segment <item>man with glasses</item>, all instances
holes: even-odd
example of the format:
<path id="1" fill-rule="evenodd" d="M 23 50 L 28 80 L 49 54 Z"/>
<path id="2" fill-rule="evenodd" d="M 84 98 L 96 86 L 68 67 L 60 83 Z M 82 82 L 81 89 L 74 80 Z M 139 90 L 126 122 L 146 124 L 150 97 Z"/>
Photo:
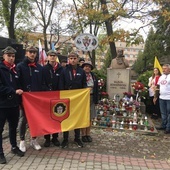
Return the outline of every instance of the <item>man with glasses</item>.
<path id="1" fill-rule="evenodd" d="M 26 55 L 24 60 L 17 65 L 17 67 L 19 74 L 19 78 L 22 90 L 26 92 L 38 91 L 42 91 L 44 86 L 43 76 L 43 69 L 41 65 L 36 62 L 36 58 L 38 50 L 35 47 L 31 46 L 26 49 Z M 20 150 L 24 152 L 26 152 L 26 147 L 25 138 L 26 128 L 27 122 L 23 106 L 21 106 L 21 112 L 19 124 L 19 132 L 21 141 L 20 142 Z M 32 137 L 30 144 L 34 149 L 39 150 L 41 149 L 41 147 L 38 143 L 36 139 L 36 137 Z"/>
<path id="2" fill-rule="evenodd" d="M 17 155 L 21 157 L 24 156 L 24 152 L 23 152 L 17 147 L 16 134 L 16 130 L 18 125 L 19 113 L 19 96 L 24 92 L 19 87 L 18 75 L 16 70 L 15 67 L 14 60 L 15 62 L 15 56 L 16 50 L 9 46 L 8 47 L 3 50 L 2 49 L 3 55 L 3 60 L 0 64 L 0 164 L 5 164 L 6 162 L 6 158 L 5 158 L 3 149 L 2 144 L 2 135 L 4 127 L 6 120 L 8 121 L 9 129 L 9 133 L 10 143 L 12 147 L 11 150 L 12 153 Z"/>
<path id="3" fill-rule="evenodd" d="M 47 53 L 47 63 L 43 68 L 43 74 L 45 82 L 45 84 L 47 88 L 47 90 L 52 91 L 60 90 L 59 89 L 59 83 L 60 75 L 63 69 L 63 68 L 57 61 L 57 53 L 53 50 L 49 50 Z M 52 133 L 52 140 L 50 140 L 50 134 L 48 134 L 44 136 L 45 140 L 44 147 L 49 147 L 51 142 L 56 146 L 60 146 L 60 142 L 58 140 L 58 133 L 54 133 L 53 135 Z"/>

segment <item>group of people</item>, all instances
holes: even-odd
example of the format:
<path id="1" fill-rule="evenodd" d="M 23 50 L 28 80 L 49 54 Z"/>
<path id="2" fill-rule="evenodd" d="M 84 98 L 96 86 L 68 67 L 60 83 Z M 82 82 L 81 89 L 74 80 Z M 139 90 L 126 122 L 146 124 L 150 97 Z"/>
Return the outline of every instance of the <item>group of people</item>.
<path id="1" fill-rule="evenodd" d="M 3 59 L 0 65 L 0 164 L 6 164 L 6 159 L 4 155 L 3 146 L 2 134 L 6 120 L 8 121 L 9 127 L 9 137 L 11 146 L 11 152 L 21 157 L 23 156 L 26 151 L 26 147 L 25 136 L 27 128 L 27 120 L 22 102 L 22 92 L 49 91 L 66 90 L 86 88 L 90 88 L 90 122 L 95 116 L 95 110 L 94 108 L 98 101 L 98 81 L 95 75 L 90 71 L 93 69 L 93 65 L 89 62 L 83 62 L 82 65 L 78 63 L 79 61 L 79 56 L 73 52 L 68 55 L 68 64 L 63 66 L 57 61 L 57 52 L 52 50 L 47 52 L 47 58 L 48 62 L 45 66 L 41 66 L 37 61 L 36 58 L 38 50 L 34 47 L 27 47 L 24 60 L 15 66 L 15 58 L 16 50 L 11 47 L 8 47 L 3 50 Z M 65 149 L 68 145 L 69 139 L 69 132 L 63 132 L 63 140 L 60 145 L 58 138 L 58 133 L 45 135 L 44 138 L 45 138 L 44 147 L 49 147 L 52 143 L 56 146 L 60 146 Z M 78 147 L 83 147 L 83 142 L 92 142 L 92 139 L 90 135 L 90 126 L 82 129 L 74 129 L 75 135 L 74 141 Z M 36 136 L 32 136 L 30 144 L 34 149 L 39 150 L 41 149 Z M 17 145 L 16 132 L 17 126 L 19 130 L 20 141 L 19 148 Z"/>
<path id="2" fill-rule="evenodd" d="M 160 71 L 158 68 L 154 68 L 154 69 L 152 77 L 149 78 L 149 81 L 148 86 L 150 87 L 149 89 L 149 93 L 152 103 L 152 118 L 156 119 L 160 116 L 162 120 L 161 127 L 157 127 L 158 130 L 164 130 L 165 135 L 166 134 L 170 134 L 170 65 L 168 64 L 164 64 L 162 67 L 163 74 L 162 72 L 162 75 Z"/>
<path id="3" fill-rule="evenodd" d="M 57 52 L 52 50 L 47 52 L 47 63 L 45 66 L 41 66 L 36 59 L 38 51 L 38 49 L 34 47 L 28 47 L 23 61 L 15 65 L 15 58 L 16 50 L 11 47 L 8 47 L 3 50 L 3 59 L 0 63 L 0 164 L 6 164 L 6 159 L 4 155 L 2 134 L 7 119 L 9 126 L 9 136 L 11 147 L 11 152 L 21 157 L 23 156 L 26 151 L 26 147 L 25 136 L 27 128 L 27 120 L 22 102 L 22 92 L 48 91 L 67 90 L 75 89 L 90 88 L 90 122 L 95 116 L 95 106 L 98 102 L 98 82 L 97 78 L 92 71 L 93 69 L 91 62 L 86 62 L 82 57 L 79 61 L 79 56 L 73 52 L 68 55 L 68 64 L 65 60 L 61 65 L 57 60 Z M 154 74 L 149 78 L 150 96 L 152 101 L 152 109 L 153 117 L 162 116 L 162 124 L 159 130 L 164 130 L 166 134 L 170 133 L 170 64 L 163 64 L 163 74 L 161 74 L 158 68 L 154 68 Z M 69 137 L 69 131 L 63 133 L 63 141 L 60 143 L 58 139 L 58 133 L 50 134 L 45 135 L 44 147 L 48 147 L 52 144 L 64 148 L 68 147 Z M 78 147 L 83 147 L 83 142 L 92 142 L 92 139 L 90 135 L 90 126 L 88 127 L 74 130 L 75 136 L 74 141 Z M 30 144 L 34 149 L 39 150 L 41 149 L 36 136 L 32 136 Z M 17 126 L 19 130 L 20 141 L 19 148 L 17 145 Z"/>

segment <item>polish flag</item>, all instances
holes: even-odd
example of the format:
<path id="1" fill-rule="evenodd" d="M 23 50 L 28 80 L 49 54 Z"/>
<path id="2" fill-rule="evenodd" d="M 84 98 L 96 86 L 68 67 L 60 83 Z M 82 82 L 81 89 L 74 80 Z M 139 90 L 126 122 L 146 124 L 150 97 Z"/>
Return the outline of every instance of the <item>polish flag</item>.
<path id="1" fill-rule="evenodd" d="M 45 61 L 47 57 L 45 50 L 42 48 L 41 42 L 39 39 L 39 64 L 43 66 L 45 65 Z"/>

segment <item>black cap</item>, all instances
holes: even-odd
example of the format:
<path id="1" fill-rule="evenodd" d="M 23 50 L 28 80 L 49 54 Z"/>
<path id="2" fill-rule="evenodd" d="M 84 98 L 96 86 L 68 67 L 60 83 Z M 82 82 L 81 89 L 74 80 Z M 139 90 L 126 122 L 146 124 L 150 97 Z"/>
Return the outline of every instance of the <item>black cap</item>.
<path id="1" fill-rule="evenodd" d="M 38 49 L 36 47 L 31 46 L 29 47 L 28 48 L 27 46 L 26 51 L 31 51 L 38 52 Z"/>
<path id="2" fill-rule="evenodd" d="M 67 60 L 66 59 L 62 59 L 61 62 L 61 63 L 64 62 L 62 63 L 67 63 Z"/>
<path id="3" fill-rule="evenodd" d="M 47 55 L 53 55 L 57 56 L 58 53 L 57 52 L 53 50 L 49 50 L 47 53 Z"/>
<path id="4" fill-rule="evenodd" d="M 81 67 L 84 68 L 85 65 L 87 65 L 91 66 L 91 70 L 93 70 L 94 67 L 93 66 L 91 62 L 89 61 L 85 62 L 84 62 Z"/>
<path id="5" fill-rule="evenodd" d="M 70 52 L 72 53 L 69 53 L 68 58 L 71 57 L 77 57 L 78 59 L 78 54 L 74 52 Z"/>
<path id="6" fill-rule="evenodd" d="M 10 46 L 6 47 L 3 51 L 2 49 L 3 54 L 15 54 L 17 51 L 13 48 Z"/>

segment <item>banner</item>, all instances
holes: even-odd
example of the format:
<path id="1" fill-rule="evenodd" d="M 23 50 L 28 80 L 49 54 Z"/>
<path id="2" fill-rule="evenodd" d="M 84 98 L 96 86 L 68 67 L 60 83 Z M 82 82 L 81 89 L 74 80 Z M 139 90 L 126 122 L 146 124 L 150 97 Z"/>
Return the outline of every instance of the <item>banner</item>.
<path id="1" fill-rule="evenodd" d="M 154 64 L 154 68 L 158 68 L 160 71 L 162 75 L 162 68 L 157 58 L 158 57 L 155 57 Z"/>
<path id="2" fill-rule="evenodd" d="M 97 37 L 91 34 L 87 33 L 82 33 L 84 34 L 80 34 L 75 38 L 74 42 L 77 48 L 83 51 L 91 51 L 97 48 L 98 44 L 98 40 Z"/>
<path id="3" fill-rule="evenodd" d="M 25 92 L 22 94 L 23 104 L 25 111 L 30 131 L 31 136 L 33 137 L 56 133 L 59 132 L 69 131 L 74 129 L 88 127 L 90 124 L 90 90 L 91 89 L 87 88 L 85 89 L 69 90 L 59 91 L 37 92 Z"/>

